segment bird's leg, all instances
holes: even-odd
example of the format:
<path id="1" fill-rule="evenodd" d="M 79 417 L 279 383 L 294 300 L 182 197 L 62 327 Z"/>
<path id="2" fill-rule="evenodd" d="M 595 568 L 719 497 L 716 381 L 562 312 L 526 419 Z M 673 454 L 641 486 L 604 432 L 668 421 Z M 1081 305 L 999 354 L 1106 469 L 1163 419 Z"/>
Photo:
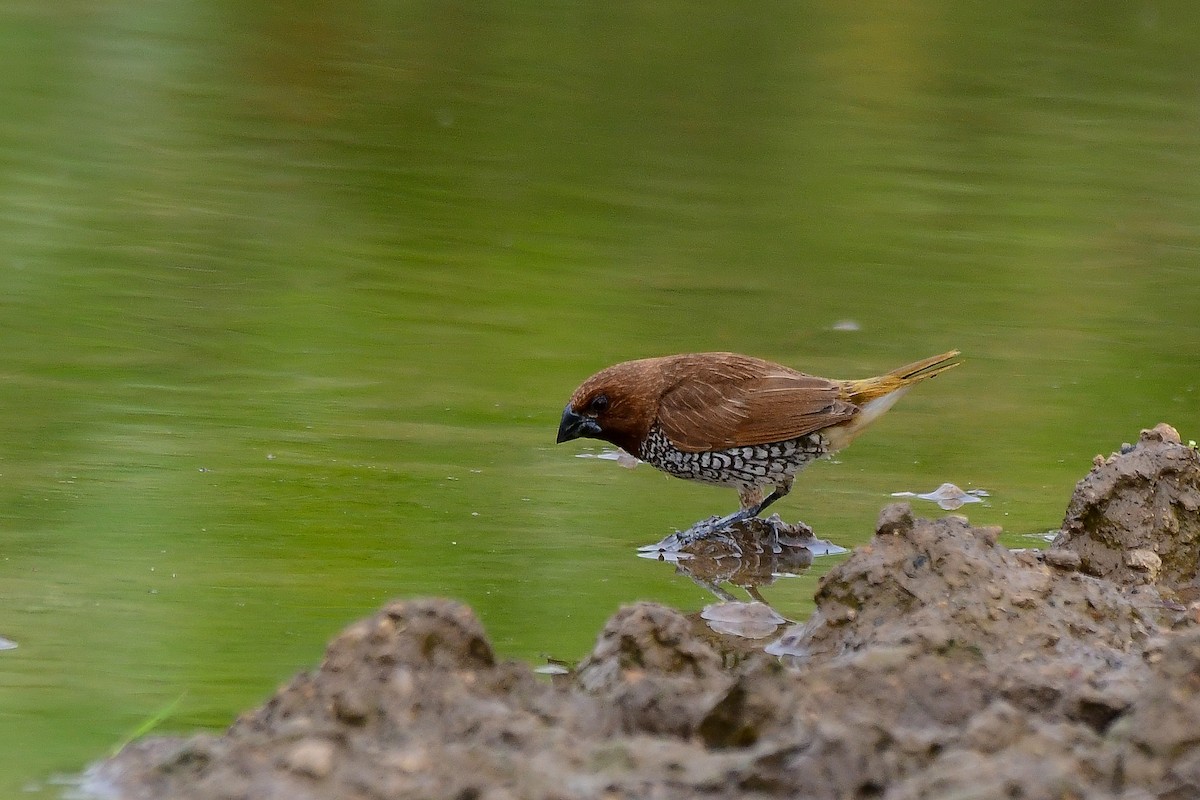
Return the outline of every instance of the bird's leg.
<path id="1" fill-rule="evenodd" d="M 791 490 L 794 480 L 791 476 L 784 479 L 777 484 L 772 493 L 768 496 L 755 508 L 752 516 L 757 516 L 765 509 L 776 501 L 787 495 Z"/>
<path id="2" fill-rule="evenodd" d="M 700 536 L 706 536 L 746 520 L 756 517 L 769 506 L 789 493 L 793 484 L 793 478 L 789 477 L 781 480 L 770 494 L 763 499 L 761 489 L 756 487 L 742 488 L 739 492 L 739 497 L 742 503 L 742 508 L 738 511 L 720 518 L 710 523 L 704 523 L 693 527 L 701 532 Z"/>
<path id="3" fill-rule="evenodd" d="M 738 598 L 734 595 L 720 586 L 718 582 L 705 580 L 693 575 L 689 575 L 693 582 L 712 593 L 722 602 L 738 602 Z"/>
<path id="4" fill-rule="evenodd" d="M 770 603 L 762 596 L 757 586 L 753 585 L 743 587 L 754 602 L 755 601 L 761 603 L 766 606 L 770 607 Z"/>

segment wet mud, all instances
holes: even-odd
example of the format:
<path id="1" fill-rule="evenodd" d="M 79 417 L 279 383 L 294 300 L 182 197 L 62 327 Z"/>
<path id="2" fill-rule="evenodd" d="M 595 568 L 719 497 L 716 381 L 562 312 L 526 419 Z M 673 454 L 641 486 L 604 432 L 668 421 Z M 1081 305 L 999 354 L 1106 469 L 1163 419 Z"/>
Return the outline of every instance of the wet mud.
<path id="1" fill-rule="evenodd" d="M 471 609 L 440 599 L 394 602 L 332 640 L 318 669 L 298 676 L 220 735 L 144 738 L 88 771 L 85 787 L 95 795 L 118 798 L 341 798 L 817 798 L 1090 798 L 1130 800 L 1200 798 L 1200 603 L 1195 602 L 1200 521 L 1200 454 L 1162 424 L 1109 458 L 1099 458 L 1074 492 L 1059 536 L 1049 550 L 1013 552 L 998 544 L 999 529 L 972 527 L 964 518 L 918 519 L 904 502 L 883 509 L 873 539 L 822 578 L 812 618 L 790 626 L 762 603 L 716 603 L 694 616 L 655 604 L 631 604 L 609 619 L 590 654 L 571 673 L 548 680 L 525 664 L 498 659 Z M 771 546 L 740 557 L 749 565 L 771 564 L 780 554 Z M 704 579 L 738 581 L 736 568 Z M 703 553 L 676 562 L 703 566 Z"/>

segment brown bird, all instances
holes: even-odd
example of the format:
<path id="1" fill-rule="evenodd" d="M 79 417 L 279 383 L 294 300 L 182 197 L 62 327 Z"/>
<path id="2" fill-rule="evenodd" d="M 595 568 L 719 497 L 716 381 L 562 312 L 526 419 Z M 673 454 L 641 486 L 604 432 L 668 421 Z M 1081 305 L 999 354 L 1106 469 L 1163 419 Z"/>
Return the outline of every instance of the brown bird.
<path id="1" fill-rule="evenodd" d="M 762 359 L 725 352 L 676 355 L 622 362 L 594 374 L 576 389 L 563 413 L 556 442 L 585 437 L 606 441 L 673 476 L 738 489 L 741 510 L 702 526 L 704 535 L 755 516 L 789 492 L 796 473 L 809 463 L 845 447 L 914 385 L 958 365 L 958 349 L 908 364 L 881 376 L 857 380 L 835 380 L 810 375 Z M 764 499 L 764 487 L 774 487 Z"/>

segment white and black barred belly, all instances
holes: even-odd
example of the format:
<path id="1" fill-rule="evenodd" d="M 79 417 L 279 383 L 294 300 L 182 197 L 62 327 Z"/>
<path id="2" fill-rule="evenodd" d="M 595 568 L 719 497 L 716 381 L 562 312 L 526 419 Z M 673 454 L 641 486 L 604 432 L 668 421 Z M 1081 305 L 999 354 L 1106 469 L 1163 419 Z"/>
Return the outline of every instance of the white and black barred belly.
<path id="1" fill-rule="evenodd" d="M 830 452 L 828 443 L 819 432 L 780 442 L 692 453 L 680 450 L 673 445 L 658 425 L 654 425 L 646 438 L 638 455 L 642 460 L 661 470 L 677 477 L 723 486 L 754 487 L 776 485 L 792 476 L 803 467 Z"/>

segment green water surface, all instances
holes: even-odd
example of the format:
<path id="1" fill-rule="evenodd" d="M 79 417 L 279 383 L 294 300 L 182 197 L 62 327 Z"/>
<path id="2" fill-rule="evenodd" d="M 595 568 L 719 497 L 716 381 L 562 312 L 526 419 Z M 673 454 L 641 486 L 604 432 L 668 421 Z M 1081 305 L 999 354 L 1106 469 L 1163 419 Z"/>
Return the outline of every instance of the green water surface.
<path id="1" fill-rule="evenodd" d="M 852 449 L 805 472 L 778 511 L 849 547 L 864 542 L 891 491 L 928 491 L 944 481 L 992 492 L 988 504 L 963 508 L 977 524 L 1002 524 L 1013 547 L 1055 527 L 1089 461 L 1164 419 L 1200 439 L 1200 10 L 1190 3 L 752 3 L 178 2 L 10 0 L 0 10 L 0 632 L 19 646 L 0 653 L 0 796 L 56 792 L 50 776 L 76 771 L 178 699 L 158 731 L 218 730 L 298 670 L 315 665 L 329 636 L 391 598 L 438 594 L 471 603 L 504 657 L 579 659 L 619 605 L 644 598 L 694 611 L 714 598 L 668 565 L 635 558 L 634 547 L 736 504 L 734 493 L 575 455 L 600 449 L 552 442 L 562 407 L 576 383 L 623 358 L 696 350 L 745 351 L 830 377 L 863 377 L 957 346 L 965 365 L 912 393 Z M 802 618 L 831 559 L 763 590 L 780 612 Z"/>

